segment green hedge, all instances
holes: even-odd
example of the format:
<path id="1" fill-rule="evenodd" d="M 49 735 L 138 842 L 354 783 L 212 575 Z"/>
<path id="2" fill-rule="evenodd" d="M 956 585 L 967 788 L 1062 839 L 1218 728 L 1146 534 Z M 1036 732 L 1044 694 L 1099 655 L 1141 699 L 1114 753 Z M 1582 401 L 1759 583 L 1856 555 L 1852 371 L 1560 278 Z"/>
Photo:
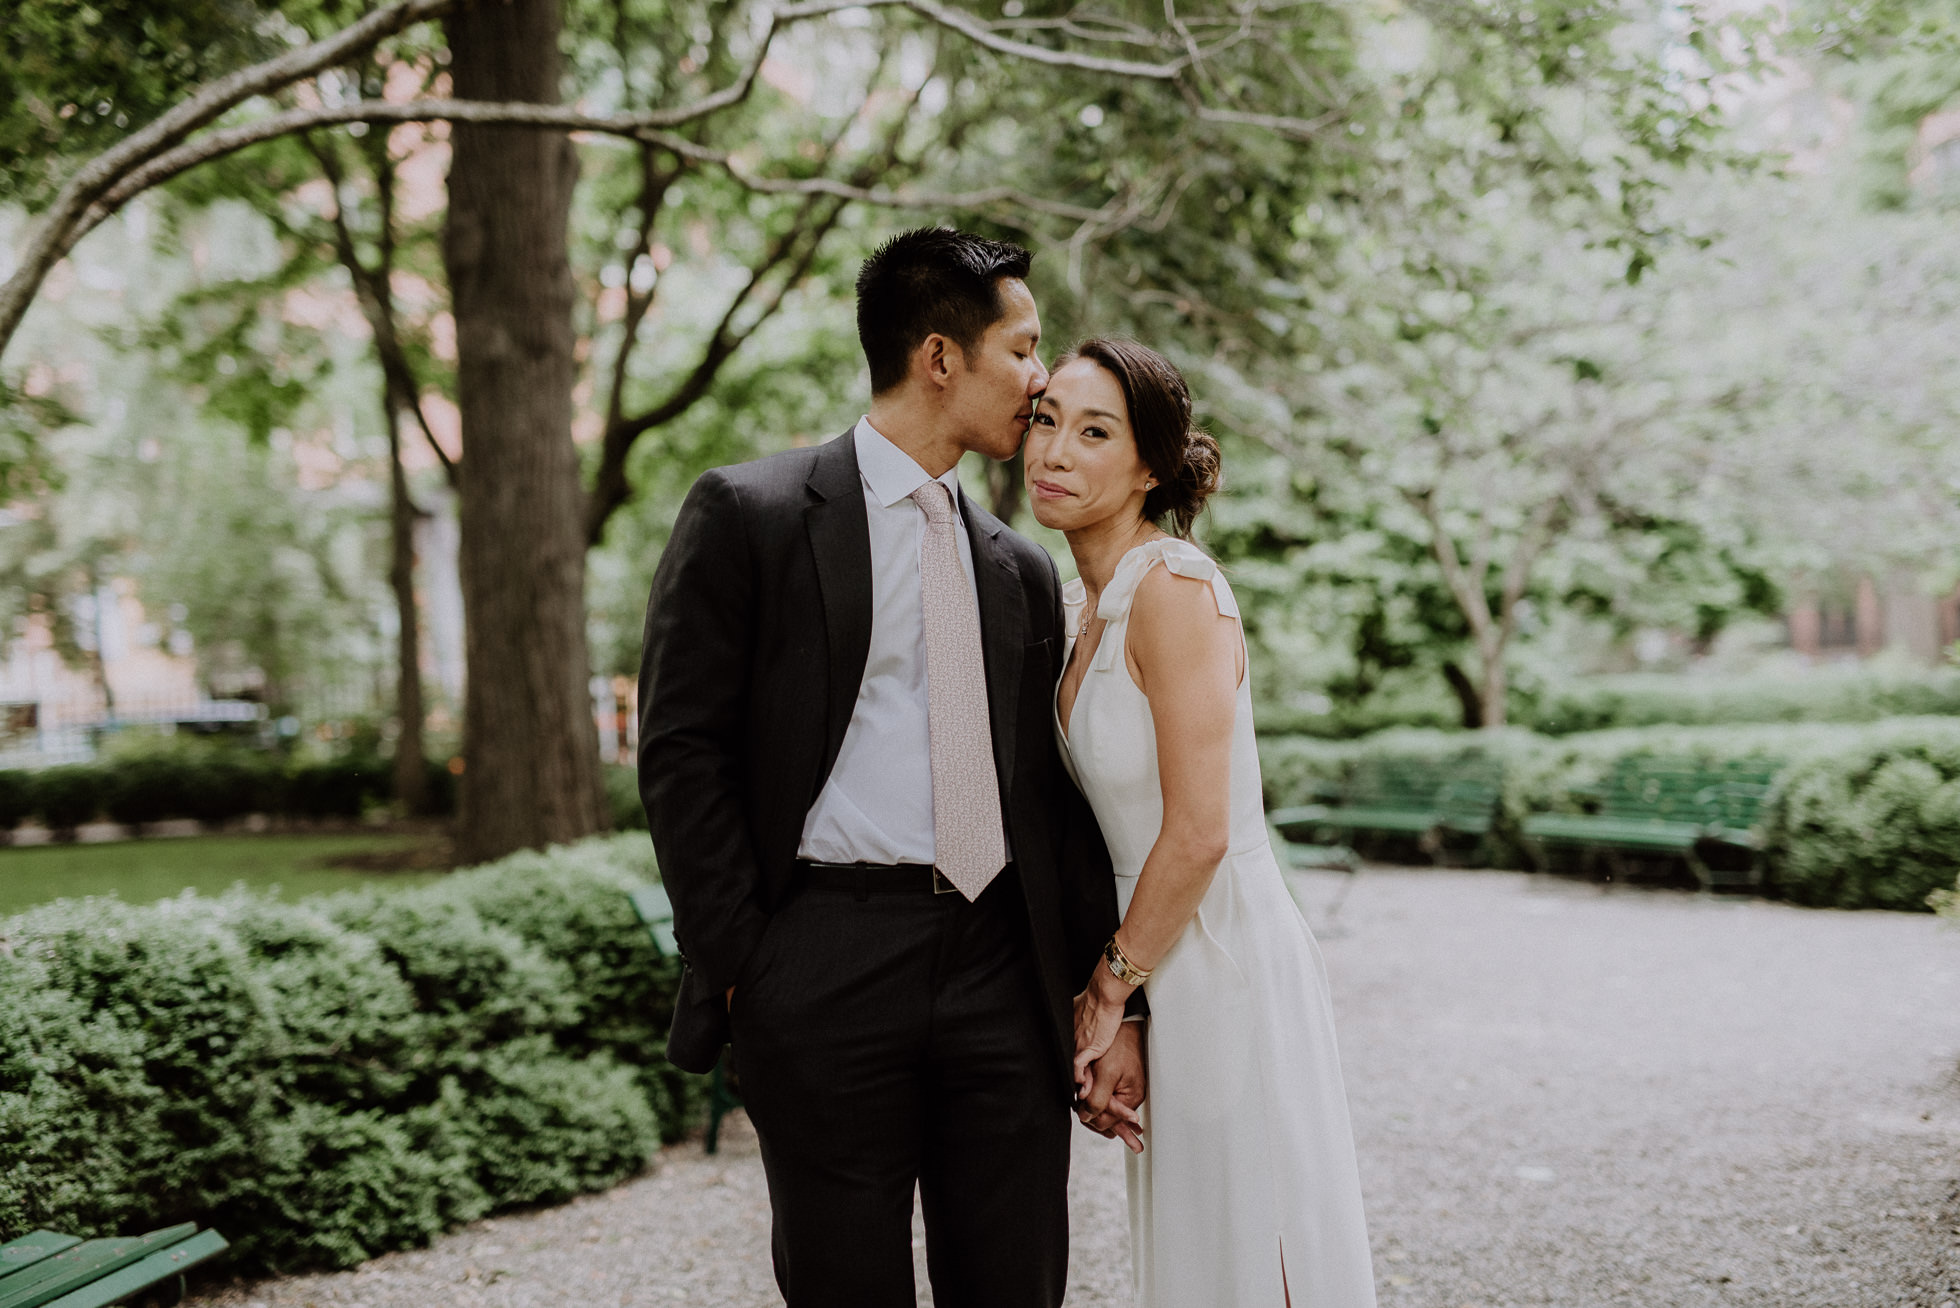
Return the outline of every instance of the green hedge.
<path id="1" fill-rule="evenodd" d="M 29 771 L 0 771 L 0 833 L 33 817 L 58 832 L 104 817 L 133 826 L 186 817 L 215 824 L 252 813 L 309 819 L 354 818 L 392 798 L 392 761 L 362 751 L 332 758 L 289 760 L 280 754 L 193 742 L 121 751 L 94 762 Z M 427 770 L 435 813 L 454 811 L 455 779 L 442 763 L 430 762 Z"/>
<path id="2" fill-rule="evenodd" d="M 1269 806 L 1314 802 L 1337 790 L 1355 761 L 1365 757 L 1452 757 L 1470 750 L 1497 755 L 1505 764 L 1504 792 L 1490 844 L 1493 860 L 1503 867 L 1532 866 L 1520 834 L 1524 817 L 1533 812 L 1581 810 L 1581 794 L 1607 778 L 1619 758 L 1642 753 L 1689 757 L 1711 766 L 1749 757 L 1783 761 L 1764 813 L 1764 892 L 1811 905 L 1924 910 L 1932 890 L 1953 885 L 1960 872 L 1960 720 L 1931 716 L 1853 725 L 1807 723 L 1635 728 L 1551 737 L 1515 729 L 1491 734 L 1399 729 L 1356 741 L 1270 736 L 1261 739 L 1262 768 Z"/>
<path id="3" fill-rule="evenodd" d="M 1960 723 L 1933 718 L 1882 724 L 1854 733 L 1840 747 L 1799 758 L 1778 778 L 1777 797 L 1765 823 L 1770 888 L 1793 901 L 1820 906 L 1922 909 L 1936 891 L 1953 887 L 1960 864 Z"/>
<path id="4" fill-rule="evenodd" d="M 1799 675 L 1696 676 L 1641 674 L 1590 677 L 1546 688 L 1524 707 L 1518 719 L 1543 734 L 1567 734 L 1627 727 L 1740 723 L 1868 723 L 1897 717 L 1960 714 L 1960 671 L 1948 669 L 1929 671 L 1858 667 L 1808 670 Z"/>
<path id="5" fill-rule="evenodd" d="M 218 1227 L 234 1244 L 232 1266 L 252 1270 L 351 1265 L 386 1250 L 420 1245 L 447 1228 L 509 1206 L 554 1201 L 611 1184 L 641 1168 L 659 1143 L 694 1122 L 703 1082 L 666 1066 L 660 1054 L 678 968 L 655 955 L 624 894 L 653 871 L 645 836 L 620 836 L 508 859 L 415 889 L 368 890 L 286 904 L 239 890 L 217 899 L 186 896 L 139 908 L 106 899 L 57 902 L 0 922 L 0 1238 L 43 1226 L 99 1235 L 192 1220 Z"/>
<path id="6" fill-rule="evenodd" d="M 1908 716 L 1960 715 L 1960 668 L 1929 669 L 1880 664 L 1723 674 L 1637 673 L 1588 676 L 1539 684 L 1524 676 L 1512 694 L 1509 717 L 1513 724 L 1544 735 L 1565 735 L 1632 727 L 1791 723 L 1867 723 Z M 1455 730 L 1461 711 L 1439 674 L 1407 668 L 1390 675 L 1376 691 L 1361 700 L 1336 702 L 1317 713 L 1274 703 L 1259 705 L 1261 731 L 1279 735 L 1301 734 L 1333 739 L 1356 739 L 1392 729 L 1423 728 Z"/>
<path id="7" fill-rule="evenodd" d="M 637 771 L 634 767 L 607 765 L 604 770 L 604 781 L 612 828 L 616 831 L 645 831 L 648 827 L 648 821 L 638 786 Z"/>

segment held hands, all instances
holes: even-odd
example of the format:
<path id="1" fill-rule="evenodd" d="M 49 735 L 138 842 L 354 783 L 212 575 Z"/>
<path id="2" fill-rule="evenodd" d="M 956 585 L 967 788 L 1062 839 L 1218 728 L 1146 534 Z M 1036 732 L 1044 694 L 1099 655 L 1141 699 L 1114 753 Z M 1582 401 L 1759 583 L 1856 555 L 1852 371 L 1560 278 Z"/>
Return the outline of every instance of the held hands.
<path id="1" fill-rule="evenodd" d="M 1076 1050 L 1073 1067 L 1079 1093 L 1086 1093 L 1091 1081 L 1090 1066 L 1109 1050 L 1122 1023 L 1125 1005 L 1134 988 L 1117 979 L 1105 966 L 1099 964 L 1093 969 L 1088 985 L 1074 1000 L 1074 1033 Z"/>
<path id="2" fill-rule="evenodd" d="M 1078 1112 L 1085 1125 L 1109 1138 L 1120 1138 L 1136 1153 L 1143 1149 L 1141 1120 L 1134 1109 L 1143 1101 L 1145 1090 L 1140 1024 L 1124 1024 L 1124 1006 L 1134 988 L 1121 981 L 1105 966 L 1097 965 L 1085 990 L 1075 998 L 1074 1010 L 1075 1060 Z"/>
<path id="3" fill-rule="evenodd" d="M 1092 1078 L 1089 1090 L 1077 1100 L 1078 1118 L 1090 1129 L 1107 1138 L 1121 1139 L 1134 1153 L 1142 1153 L 1144 1128 L 1137 1110 L 1146 1096 L 1146 1075 L 1143 1055 L 1144 1025 L 1140 1022 L 1123 1022 L 1108 1051 L 1091 1066 Z"/>

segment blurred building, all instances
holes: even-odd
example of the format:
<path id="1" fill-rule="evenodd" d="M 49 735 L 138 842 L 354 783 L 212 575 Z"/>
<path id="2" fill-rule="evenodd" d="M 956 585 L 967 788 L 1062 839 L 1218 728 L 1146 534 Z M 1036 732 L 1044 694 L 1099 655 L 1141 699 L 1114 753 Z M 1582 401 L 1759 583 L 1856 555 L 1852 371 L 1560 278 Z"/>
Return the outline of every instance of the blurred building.
<path id="1" fill-rule="evenodd" d="M 16 635 L 0 652 L 0 768 L 33 767 L 89 760 L 103 731 L 137 725 L 200 730 L 249 729 L 266 718 L 265 706 L 242 699 L 215 699 L 205 693 L 187 643 L 148 621 L 130 586 L 112 583 L 84 598 L 86 667 L 71 666 L 57 649 L 51 622 L 45 614 L 29 614 Z"/>
<path id="2" fill-rule="evenodd" d="M 1960 638 L 1960 587 L 1943 596 L 1928 594 L 1913 576 L 1902 573 L 1879 579 L 1867 574 L 1857 576 L 1847 588 L 1803 596 L 1792 603 L 1785 616 L 1790 647 L 1796 652 L 1821 661 L 1872 657 L 1886 650 L 1931 665 L 1942 663 Z"/>

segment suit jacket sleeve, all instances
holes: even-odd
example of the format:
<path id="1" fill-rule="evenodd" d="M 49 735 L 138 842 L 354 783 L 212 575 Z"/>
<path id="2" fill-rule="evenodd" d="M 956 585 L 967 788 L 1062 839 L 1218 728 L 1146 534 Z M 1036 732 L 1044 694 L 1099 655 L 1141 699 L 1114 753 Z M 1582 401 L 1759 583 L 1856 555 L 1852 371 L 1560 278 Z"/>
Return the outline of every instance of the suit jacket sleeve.
<path id="1" fill-rule="evenodd" d="M 738 491 L 718 469 L 700 477 L 686 498 L 655 574 L 646 620 L 640 681 L 639 785 L 664 883 L 674 907 L 676 937 L 690 967 L 715 996 L 734 985 L 769 920 L 757 902 L 761 881 L 747 812 L 745 742 L 757 596 L 743 507 Z"/>

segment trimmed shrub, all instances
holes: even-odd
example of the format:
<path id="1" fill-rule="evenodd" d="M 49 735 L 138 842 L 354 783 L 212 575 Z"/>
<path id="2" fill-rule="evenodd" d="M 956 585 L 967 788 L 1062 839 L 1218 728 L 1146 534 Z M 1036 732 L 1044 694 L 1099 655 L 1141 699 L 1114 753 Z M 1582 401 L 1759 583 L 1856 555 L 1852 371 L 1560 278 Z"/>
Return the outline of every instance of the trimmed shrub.
<path id="1" fill-rule="evenodd" d="M 1736 723 L 1863 723 L 1903 716 L 1960 714 L 1960 672 L 1857 667 L 1807 670 L 1800 675 L 1692 676 L 1657 674 L 1629 674 L 1583 678 L 1545 689 L 1520 718 L 1542 734 L 1568 734 L 1626 727 Z"/>
<path id="2" fill-rule="evenodd" d="M 145 752 L 116 760 L 113 764 L 98 768 L 102 783 L 104 813 L 113 821 L 136 826 L 189 815 L 203 789 L 195 772 L 201 761 L 157 752 Z"/>
<path id="3" fill-rule="evenodd" d="M 29 772 L 0 772 L 0 832 L 36 815 L 57 831 L 68 830 L 101 814 L 134 827 L 180 817 L 215 824 L 251 813 L 318 819 L 355 819 L 392 798 L 392 763 L 366 752 L 321 760 L 291 762 L 273 753 L 179 738 L 122 743 L 99 761 Z M 429 763 L 432 807 L 438 814 L 454 811 L 455 779 L 441 763 Z"/>
<path id="4" fill-rule="evenodd" d="M 101 810 L 106 787 L 100 770 L 86 763 L 48 768 L 36 773 L 32 782 L 36 811 L 48 827 L 58 832 L 72 832 L 75 828 L 96 818 Z"/>
<path id="5" fill-rule="evenodd" d="M 287 807 L 284 761 L 273 755 L 225 749 L 204 751 L 201 757 L 186 758 L 184 765 L 190 773 L 184 812 L 178 815 L 216 824 L 252 813 L 282 813 Z"/>
<path id="6" fill-rule="evenodd" d="M 10 770 L 0 772 L 0 834 L 20 824 L 35 813 L 37 801 L 33 773 Z"/>
<path id="7" fill-rule="evenodd" d="M 1844 908 L 1873 907 L 1916 910 L 1931 907 L 1930 896 L 1953 885 L 1960 866 L 1960 722 L 1931 719 L 1876 725 L 1835 749 L 1798 760 L 1778 779 L 1778 799 L 1765 826 L 1768 852 L 1767 890 L 1800 903 Z"/>
<path id="8" fill-rule="evenodd" d="M 246 1270 L 348 1265 L 511 1205 L 553 1201 L 613 1183 L 643 1166 L 658 1143 L 694 1122 L 705 1080 L 675 1073 L 660 1056 L 679 968 L 655 954 L 624 895 L 653 870 L 645 837 L 627 835 L 515 858 L 409 890 L 365 890 L 290 904 L 241 892 L 134 907 L 112 900 L 61 901 L 0 922 L 0 1237 L 43 1226 L 101 1235 L 191 1219 L 223 1229 Z"/>
<path id="9" fill-rule="evenodd" d="M 389 761 L 369 754 L 352 754 L 330 759 L 300 763 L 289 769 L 286 778 L 286 810 L 294 815 L 309 818 L 359 818 L 369 803 L 385 803 L 391 794 Z"/>

